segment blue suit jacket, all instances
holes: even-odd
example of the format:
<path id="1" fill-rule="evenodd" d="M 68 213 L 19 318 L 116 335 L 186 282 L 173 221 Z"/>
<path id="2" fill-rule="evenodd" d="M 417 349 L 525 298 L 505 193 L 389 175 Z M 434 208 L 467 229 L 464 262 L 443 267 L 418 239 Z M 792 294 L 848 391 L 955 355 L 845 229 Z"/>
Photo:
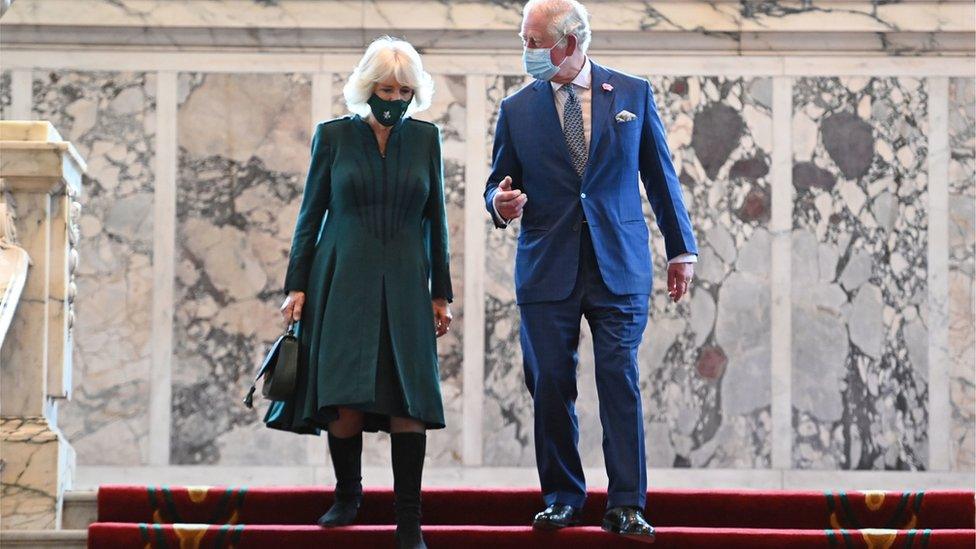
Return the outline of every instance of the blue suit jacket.
<path id="1" fill-rule="evenodd" d="M 599 267 L 606 285 L 615 294 L 649 294 L 652 289 L 652 266 L 647 225 L 643 215 L 637 175 L 641 178 L 666 245 L 668 260 L 683 253 L 697 253 L 697 246 L 650 85 L 646 80 L 611 70 L 592 62 L 592 112 L 588 164 L 581 180 L 574 169 L 555 106 L 551 83 L 538 80 L 502 101 L 495 131 L 492 168 L 484 194 L 488 211 L 493 212 L 492 200 L 503 177 L 512 176 L 513 186 L 528 195 L 521 222 L 515 266 L 515 283 L 518 303 L 562 300 L 570 295 L 575 284 L 579 260 L 581 220 L 587 219 Z M 615 115 L 624 109 L 637 116 L 629 122 L 616 122 Z M 605 83 L 612 85 L 612 92 L 602 88 Z"/>

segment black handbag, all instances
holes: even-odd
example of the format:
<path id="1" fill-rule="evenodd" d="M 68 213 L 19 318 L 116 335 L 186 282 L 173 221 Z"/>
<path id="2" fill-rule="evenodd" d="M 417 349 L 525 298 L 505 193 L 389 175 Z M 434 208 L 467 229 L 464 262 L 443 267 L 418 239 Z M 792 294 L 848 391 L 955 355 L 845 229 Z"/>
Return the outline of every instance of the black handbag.
<path id="1" fill-rule="evenodd" d="M 269 400 L 286 400 L 291 398 L 294 392 L 297 377 L 299 344 L 293 328 L 295 322 L 289 322 L 287 329 L 274 343 L 267 354 L 252 383 L 244 399 L 244 403 L 247 408 L 253 408 L 253 397 L 258 381 L 263 377 L 262 395 Z"/>

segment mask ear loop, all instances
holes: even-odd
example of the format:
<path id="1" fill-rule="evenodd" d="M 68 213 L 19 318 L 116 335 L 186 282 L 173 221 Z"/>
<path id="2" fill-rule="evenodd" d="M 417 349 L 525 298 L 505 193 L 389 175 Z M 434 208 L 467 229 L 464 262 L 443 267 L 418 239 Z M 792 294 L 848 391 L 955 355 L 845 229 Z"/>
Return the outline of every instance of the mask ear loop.
<path id="1" fill-rule="evenodd" d="M 570 29 L 558 40 L 554 44 L 549 50 L 550 52 L 572 33 L 582 24 L 578 23 Z M 566 56 L 558 65 L 553 65 L 560 69 L 569 57 L 570 56 Z M 577 42 L 577 48 L 580 46 Z M 578 43 L 578 36 L 577 41 Z"/>
<path id="2" fill-rule="evenodd" d="M 550 55 L 552 50 L 559 45 L 559 43 L 566 39 L 570 34 L 574 32 L 579 25 L 578 24 L 568 31 L 549 49 Z M 560 69 L 569 57 L 570 56 L 565 56 L 563 60 L 559 64 L 554 66 Z"/>
<path id="3" fill-rule="evenodd" d="M 555 42 L 551 49 L 554 48 L 576 30 L 580 27 L 581 23 L 578 23 L 571 28 L 572 29 L 567 30 L 561 38 Z M 578 41 L 578 36 L 577 39 Z"/>

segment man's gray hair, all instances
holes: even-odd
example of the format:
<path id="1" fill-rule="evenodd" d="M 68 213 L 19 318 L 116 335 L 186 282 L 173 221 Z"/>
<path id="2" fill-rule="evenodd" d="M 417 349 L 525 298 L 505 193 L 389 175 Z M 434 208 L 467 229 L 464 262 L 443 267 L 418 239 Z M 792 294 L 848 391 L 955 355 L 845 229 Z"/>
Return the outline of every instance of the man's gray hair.
<path id="1" fill-rule="evenodd" d="M 564 35 L 572 34 L 576 37 L 580 47 L 584 53 L 588 50 L 591 39 L 591 31 L 589 21 L 589 14 L 586 8 L 577 0 L 531 0 L 523 7 L 523 19 L 532 11 L 539 10 L 550 20 L 549 31 L 552 37 L 558 41 Z"/>

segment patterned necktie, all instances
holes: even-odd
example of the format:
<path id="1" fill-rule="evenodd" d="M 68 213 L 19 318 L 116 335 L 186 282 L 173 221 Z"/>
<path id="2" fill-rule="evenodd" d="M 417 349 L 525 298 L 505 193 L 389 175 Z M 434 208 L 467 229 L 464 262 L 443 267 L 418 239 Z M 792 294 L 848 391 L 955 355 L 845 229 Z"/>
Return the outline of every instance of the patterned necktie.
<path id="1" fill-rule="evenodd" d="M 581 178 L 585 170 L 588 154 L 581 108 L 580 103 L 572 84 L 566 84 L 559 88 L 567 94 L 564 110 L 563 130 L 567 145 L 571 154 L 574 168 Z"/>

